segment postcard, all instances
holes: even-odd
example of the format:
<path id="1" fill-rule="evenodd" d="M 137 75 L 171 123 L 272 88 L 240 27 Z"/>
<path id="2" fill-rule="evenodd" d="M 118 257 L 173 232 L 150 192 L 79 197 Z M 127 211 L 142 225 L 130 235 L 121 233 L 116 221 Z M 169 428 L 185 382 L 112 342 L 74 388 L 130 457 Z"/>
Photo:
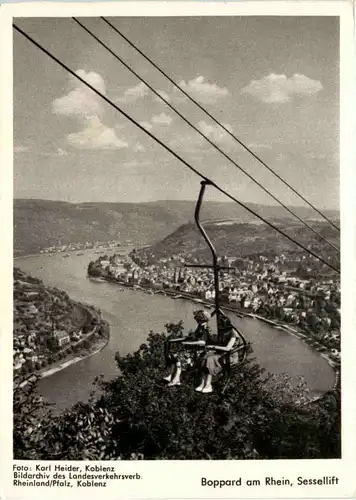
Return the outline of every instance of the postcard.
<path id="1" fill-rule="evenodd" d="M 355 375 L 356 319 L 354 303 L 356 239 L 355 235 L 354 90 L 353 10 L 351 2 L 149 2 L 18 3 L 1 5 L 1 207 L 2 211 L 1 390 L 1 497 L 6 499 L 77 498 L 129 499 L 240 498 L 351 498 L 356 496 Z"/>

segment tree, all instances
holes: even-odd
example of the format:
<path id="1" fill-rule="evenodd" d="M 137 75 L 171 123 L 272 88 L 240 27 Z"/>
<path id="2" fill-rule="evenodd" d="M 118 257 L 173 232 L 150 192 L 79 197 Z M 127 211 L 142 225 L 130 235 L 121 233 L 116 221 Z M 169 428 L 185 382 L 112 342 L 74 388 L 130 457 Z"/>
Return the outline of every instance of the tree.
<path id="1" fill-rule="evenodd" d="M 309 395 L 302 381 L 296 386 L 289 378 L 278 376 L 267 376 L 250 355 L 235 372 L 225 393 L 221 395 L 222 379 L 216 380 L 214 393 L 206 397 L 194 391 L 194 382 L 190 377 L 181 387 L 169 388 L 161 381 L 164 365 L 164 345 L 167 335 L 150 332 L 147 343 L 141 345 L 137 351 L 124 357 L 117 354 L 115 358 L 121 374 L 110 382 L 98 381 L 102 393 L 96 400 L 92 399 L 86 404 L 79 403 L 60 416 L 49 418 L 41 417 L 42 434 L 37 426 L 35 435 L 25 433 L 27 422 L 25 412 L 23 423 L 21 406 L 17 406 L 15 431 L 17 438 L 15 450 L 15 458 L 57 459 L 62 458 L 70 460 L 101 459 L 225 459 L 336 458 L 340 456 L 340 403 L 337 393 L 328 395 L 326 399 L 309 404 Z M 182 325 L 167 325 L 167 334 L 175 336 L 182 330 Z M 38 411 L 31 398 L 26 404 L 33 415 Z"/>
<path id="2" fill-rule="evenodd" d="M 105 320 L 101 320 L 100 325 L 98 331 L 99 335 L 104 336 L 104 337 L 108 336 L 110 332 L 110 328 L 109 323 Z"/>
<path id="3" fill-rule="evenodd" d="M 309 327 L 315 332 L 317 331 L 318 318 L 317 317 L 314 313 L 309 312 L 306 317 L 306 320 Z"/>
<path id="4" fill-rule="evenodd" d="M 82 330 L 83 334 L 86 334 L 90 332 L 93 328 L 90 324 L 87 324 L 83 326 Z"/>
<path id="5" fill-rule="evenodd" d="M 99 262 L 90 262 L 88 266 L 88 275 L 94 277 L 101 277 L 103 274 L 102 269 Z"/>
<path id="6" fill-rule="evenodd" d="M 52 336 L 48 336 L 47 338 L 46 336 L 46 347 L 53 353 L 55 353 L 59 348 L 59 343 L 57 338 Z"/>
<path id="7" fill-rule="evenodd" d="M 33 375 L 29 377 L 15 377 L 14 383 L 13 406 L 13 443 L 16 459 L 33 459 L 43 455 L 46 448 L 46 444 L 44 440 L 45 434 L 45 429 L 41 422 L 43 421 L 45 425 L 49 426 L 50 421 L 50 417 L 48 413 L 48 406 L 38 394 L 36 389 L 38 377 Z M 24 382 L 27 385 L 23 386 Z"/>
<path id="8" fill-rule="evenodd" d="M 89 349 L 91 346 L 91 344 L 89 340 L 85 340 L 83 343 L 83 348 L 85 349 Z"/>

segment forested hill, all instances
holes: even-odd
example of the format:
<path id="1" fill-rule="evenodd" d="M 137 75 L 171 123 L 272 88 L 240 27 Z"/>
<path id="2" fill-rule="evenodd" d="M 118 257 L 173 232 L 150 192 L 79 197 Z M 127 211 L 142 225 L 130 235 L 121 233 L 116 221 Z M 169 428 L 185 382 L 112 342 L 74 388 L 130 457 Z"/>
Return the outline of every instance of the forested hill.
<path id="1" fill-rule="evenodd" d="M 303 251 L 292 242 L 263 223 L 206 223 L 204 226 L 220 256 L 239 257 L 258 255 L 266 255 L 295 254 Z M 192 257 L 205 258 L 211 254 L 204 240 L 193 222 L 183 225 L 167 237 L 150 247 L 139 252 L 142 256 L 153 255 L 157 258 L 170 258 L 174 253 Z M 326 243 L 316 236 L 307 227 L 286 220 L 275 224 L 290 236 L 308 248 L 325 257 L 330 256 L 337 257 L 337 253 Z M 313 222 L 312 227 L 317 230 L 320 234 L 336 245 L 339 245 L 337 232 L 327 223 Z"/>
<path id="2" fill-rule="evenodd" d="M 161 201 L 146 203 L 73 203 L 46 200 L 18 199 L 14 202 L 14 247 L 17 255 L 37 252 L 45 247 L 97 241 L 124 240 L 130 239 L 137 246 L 147 245 L 161 240 L 184 224 L 193 220 L 195 201 Z M 240 223 L 246 223 L 253 220 L 252 216 L 245 210 L 234 203 L 206 202 L 203 207 L 202 216 L 203 220 L 222 220 L 231 219 Z M 258 205 L 250 204 L 249 206 L 265 217 L 275 220 L 285 216 L 286 212 L 280 207 Z M 303 218 L 310 219 L 316 216 L 311 209 L 297 208 L 294 210 Z M 328 212 L 328 217 L 338 219 L 338 212 Z"/>

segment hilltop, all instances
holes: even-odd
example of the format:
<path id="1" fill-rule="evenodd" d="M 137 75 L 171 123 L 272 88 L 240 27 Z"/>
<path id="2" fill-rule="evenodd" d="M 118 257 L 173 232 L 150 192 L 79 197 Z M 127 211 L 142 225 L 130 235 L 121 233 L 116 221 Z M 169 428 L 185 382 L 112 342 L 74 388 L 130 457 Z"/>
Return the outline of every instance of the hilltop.
<path id="1" fill-rule="evenodd" d="M 304 251 L 286 238 L 270 228 L 266 224 L 246 223 L 232 223 L 211 222 L 204 225 L 204 226 L 217 251 L 218 255 L 238 258 L 258 256 L 258 255 L 271 256 L 284 254 L 289 255 L 298 255 Z M 170 258 L 175 254 L 189 259 L 206 260 L 210 261 L 210 252 L 205 242 L 194 223 L 189 223 L 183 225 L 162 240 L 138 252 L 138 256 L 155 260 L 162 258 Z M 318 238 L 306 227 L 288 220 L 275 223 L 279 228 L 302 244 L 325 258 L 329 257 L 334 259 L 338 255 L 327 243 Z M 314 221 L 311 226 L 322 235 L 337 246 L 339 244 L 336 232 L 326 223 Z"/>
<path id="2" fill-rule="evenodd" d="M 16 255 L 35 253 L 46 247 L 98 241 L 105 242 L 112 240 L 131 240 L 135 246 L 151 245 L 165 238 L 181 226 L 192 221 L 194 215 L 195 201 L 177 201 L 171 200 L 146 203 L 71 203 L 59 201 L 24 199 L 15 199 L 14 204 L 14 246 Z M 229 220 L 242 224 L 253 221 L 253 217 L 245 210 L 234 203 L 226 202 L 208 202 L 204 204 L 202 212 L 202 219 L 224 221 Z M 271 220 L 282 219 L 286 217 L 284 209 L 280 207 L 249 204 L 251 208 Z M 311 219 L 316 216 L 311 209 L 298 207 L 293 209 L 304 219 Z M 337 221 L 339 214 L 335 211 L 328 211 L 327 215 Z"/>

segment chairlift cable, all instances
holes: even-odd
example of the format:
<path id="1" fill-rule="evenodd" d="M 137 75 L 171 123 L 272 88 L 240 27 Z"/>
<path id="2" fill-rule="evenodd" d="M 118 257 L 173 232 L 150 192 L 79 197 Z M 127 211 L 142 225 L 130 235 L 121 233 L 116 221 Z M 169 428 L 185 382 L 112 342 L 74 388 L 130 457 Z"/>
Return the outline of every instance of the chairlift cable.
<path id="1" fill-rule="evenodd" d="M 193 172 L 202 179 L 206 181 L 220 192 L 266 224 L 267 225 L 314 257 L 331 269 L 339 273 L 341 270 L 334 266 L 283 231 L 272 223 L 265 219 L 260 215 L 244 203 L 238 200 L 232 195 L 230 194 L 191 165 L 178 154 L 153 134 L 147 130 L 128 114 L 98 90 L 81 77 L 64 63 L 45 48 L 19 27 L 13 24 L 13 28 L 70 74 L 90 89 L 100 97 L 108 104 L 125 117 L 138 128 L 160 145 Z"/>
<path id="2" fill-rule="evenodd" d="M 197 101 L 179 85 L 162 69 L 137 46 L 129 39 L 116 27 L 104 17 L 100 18 L 108 25 L 132 47 L 141 55 L 176 88 L 188 98 L 193 103 L 228 134 L 249 153 L 262 165 L 267 169 L 291 190 L 295 194 L 328 222 L 337 230 L 340 232 L 340 228 L 319 209 L 317 208 L 293 187 L 280 175 L 276 172 L 264 161 L 226 127 Z"/>
<path id="3" fill-rule="evenodd" d="M 310 230 L 318 237 L 329 245 L 340 254 L 340 249 L 323 236 L 309 224 L 306 222 L 291 209 L 282 202 L 242 167 L 227 154 L 213 141 L 191 122 L 174 106 L 133 69 L 106 44 L 89 29 L 78 20 L 76 17 L 71 18 L 86 32 L 91 36 L 117 60 L 136 77 L 142 82 L 162 101 L 196 132 L 202 137 L 238 169 L 244 173 L 249 179 L 257 185 L 300 222 Z"/>

